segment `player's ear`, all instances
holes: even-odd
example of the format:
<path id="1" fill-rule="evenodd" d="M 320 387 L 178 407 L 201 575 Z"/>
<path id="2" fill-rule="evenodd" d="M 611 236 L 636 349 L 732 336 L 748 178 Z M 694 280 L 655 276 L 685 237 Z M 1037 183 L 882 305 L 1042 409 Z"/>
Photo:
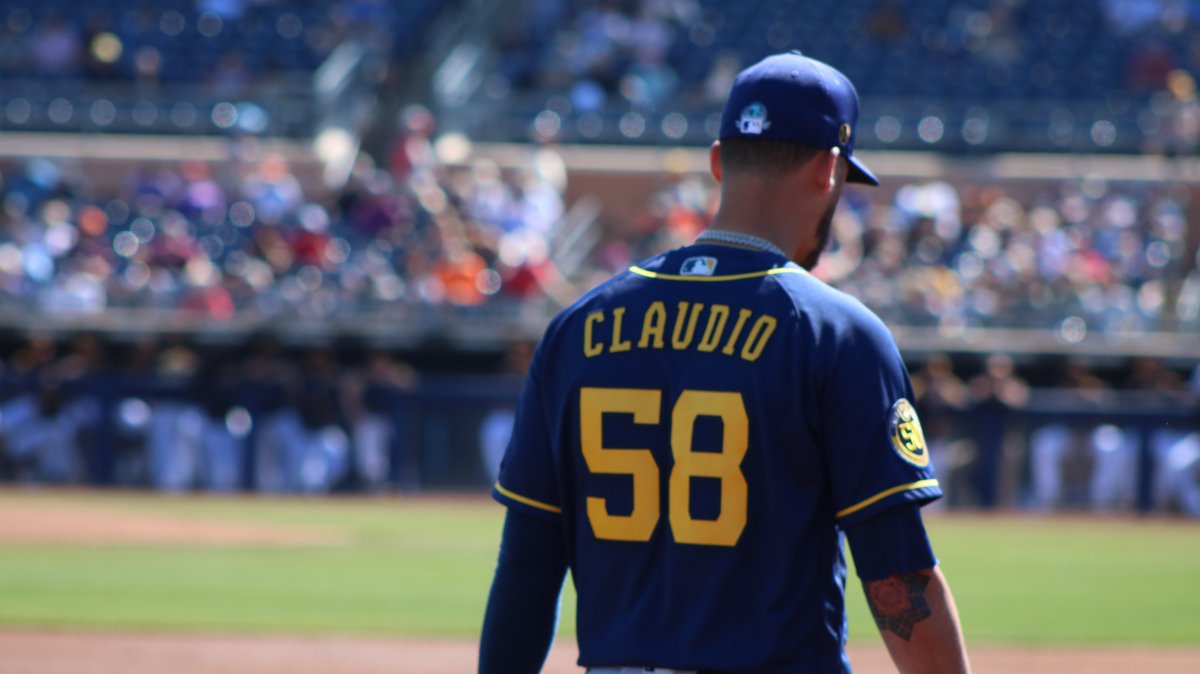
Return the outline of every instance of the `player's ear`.
<path id="1" fill-rule="evenodd" d="M 715 140 L 710 147 L 710 170 L 715 180 L 719 183 L 722 181 L 722 173 L 720 159 L 720 155 L 721 149 L 719 140 Z"/>
<path id="2" fill-rule="evenodd" d="M 836 187 L 837 182 L 840 154 L 840 148 L 835 147 L 819 153 L 816 159 L 815 178 L 818 188 L 825 192 L 833 191 Z"/>

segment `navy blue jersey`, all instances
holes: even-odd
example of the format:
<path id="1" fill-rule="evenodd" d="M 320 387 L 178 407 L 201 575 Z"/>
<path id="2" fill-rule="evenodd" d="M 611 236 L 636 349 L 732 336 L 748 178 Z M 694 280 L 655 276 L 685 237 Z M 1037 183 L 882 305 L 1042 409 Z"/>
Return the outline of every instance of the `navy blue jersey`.
<path id="1" fill-rule="evenodd" d="M 714 244 L 698 244 L 662 254 L 602 284 L 554 319 L 538 347 L 519 406 L 516 425 L 493 496 L 511 508 L 561 522 L 568 542 L 568 558 L 578 596 L 577 630 L 581 666 L 649 666 L 743 672 L 849 672 L 843 649 L 846 633 L 844 606 L 845 566 L 839 527 L 907 502 L 926 502 L 942 495 L 931 470 L 906 371 L 888 330 L 868 309 L 777 254 Z"/>

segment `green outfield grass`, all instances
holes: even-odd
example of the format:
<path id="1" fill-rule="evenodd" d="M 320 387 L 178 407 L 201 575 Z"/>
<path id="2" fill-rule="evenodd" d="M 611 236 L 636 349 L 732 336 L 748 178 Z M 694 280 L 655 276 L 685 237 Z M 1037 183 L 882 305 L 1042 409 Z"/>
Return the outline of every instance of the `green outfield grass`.
<path id="1" fill-rule="evenodd" d="M 494 561 L 503 509 L 482 499 L 320 500 L 169 498 L 145 495 L 0 491 L 0 515 L 18 508 L 79 505 L 93 511 L 138 513 L 174 518 L 284 526 L 331 534 L 345 543 L 295 546 L 35 545 L 0 542 L 0 625 L 100 629 L 337 633 L 470 637 L 477 635 Z M 957 598 L 968 638 L 972 643 L 1200 644 L 1200 525 L 1185 522 L 934 515 L 927 518 L 934 544 Z M 877 639 L 856 579 L 849 583 L 852 640 Z M 573 595 L 568 591 L 564 600 L 562 632 L 572 632 Z"/>

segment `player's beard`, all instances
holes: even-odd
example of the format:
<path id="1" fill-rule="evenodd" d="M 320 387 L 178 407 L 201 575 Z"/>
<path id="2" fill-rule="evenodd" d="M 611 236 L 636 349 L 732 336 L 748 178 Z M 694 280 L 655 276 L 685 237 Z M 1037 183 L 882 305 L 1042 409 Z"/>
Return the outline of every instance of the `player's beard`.
<path id="1" fill-rule="evenodd" d="M 831 234 L 833 220 L 840 194 L 837 194 L 831 202 L 818 224 L 815 234 L 817 244 L 804 259 L 798 262 L 803 268 L 810 271 L 815 268 L 822 253 L 828 245 Z"/>

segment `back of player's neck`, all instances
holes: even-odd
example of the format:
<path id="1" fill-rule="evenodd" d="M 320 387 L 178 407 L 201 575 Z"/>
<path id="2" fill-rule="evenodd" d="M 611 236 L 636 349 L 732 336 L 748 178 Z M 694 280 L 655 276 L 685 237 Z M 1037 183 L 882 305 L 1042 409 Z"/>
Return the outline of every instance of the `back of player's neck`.
<path id="1" fill-rule="evenodd" d="M 708 227 L 709 230 L 717 230 L 750 236 L 765 240 L 785 251 L 789 250 L 788 241 L 782 241 L 770 223 L 761 220 L 761 215 L 757 216 L 748 214 L 744 216 L 735 216 L 723 210 L 718 210 Z"/>

